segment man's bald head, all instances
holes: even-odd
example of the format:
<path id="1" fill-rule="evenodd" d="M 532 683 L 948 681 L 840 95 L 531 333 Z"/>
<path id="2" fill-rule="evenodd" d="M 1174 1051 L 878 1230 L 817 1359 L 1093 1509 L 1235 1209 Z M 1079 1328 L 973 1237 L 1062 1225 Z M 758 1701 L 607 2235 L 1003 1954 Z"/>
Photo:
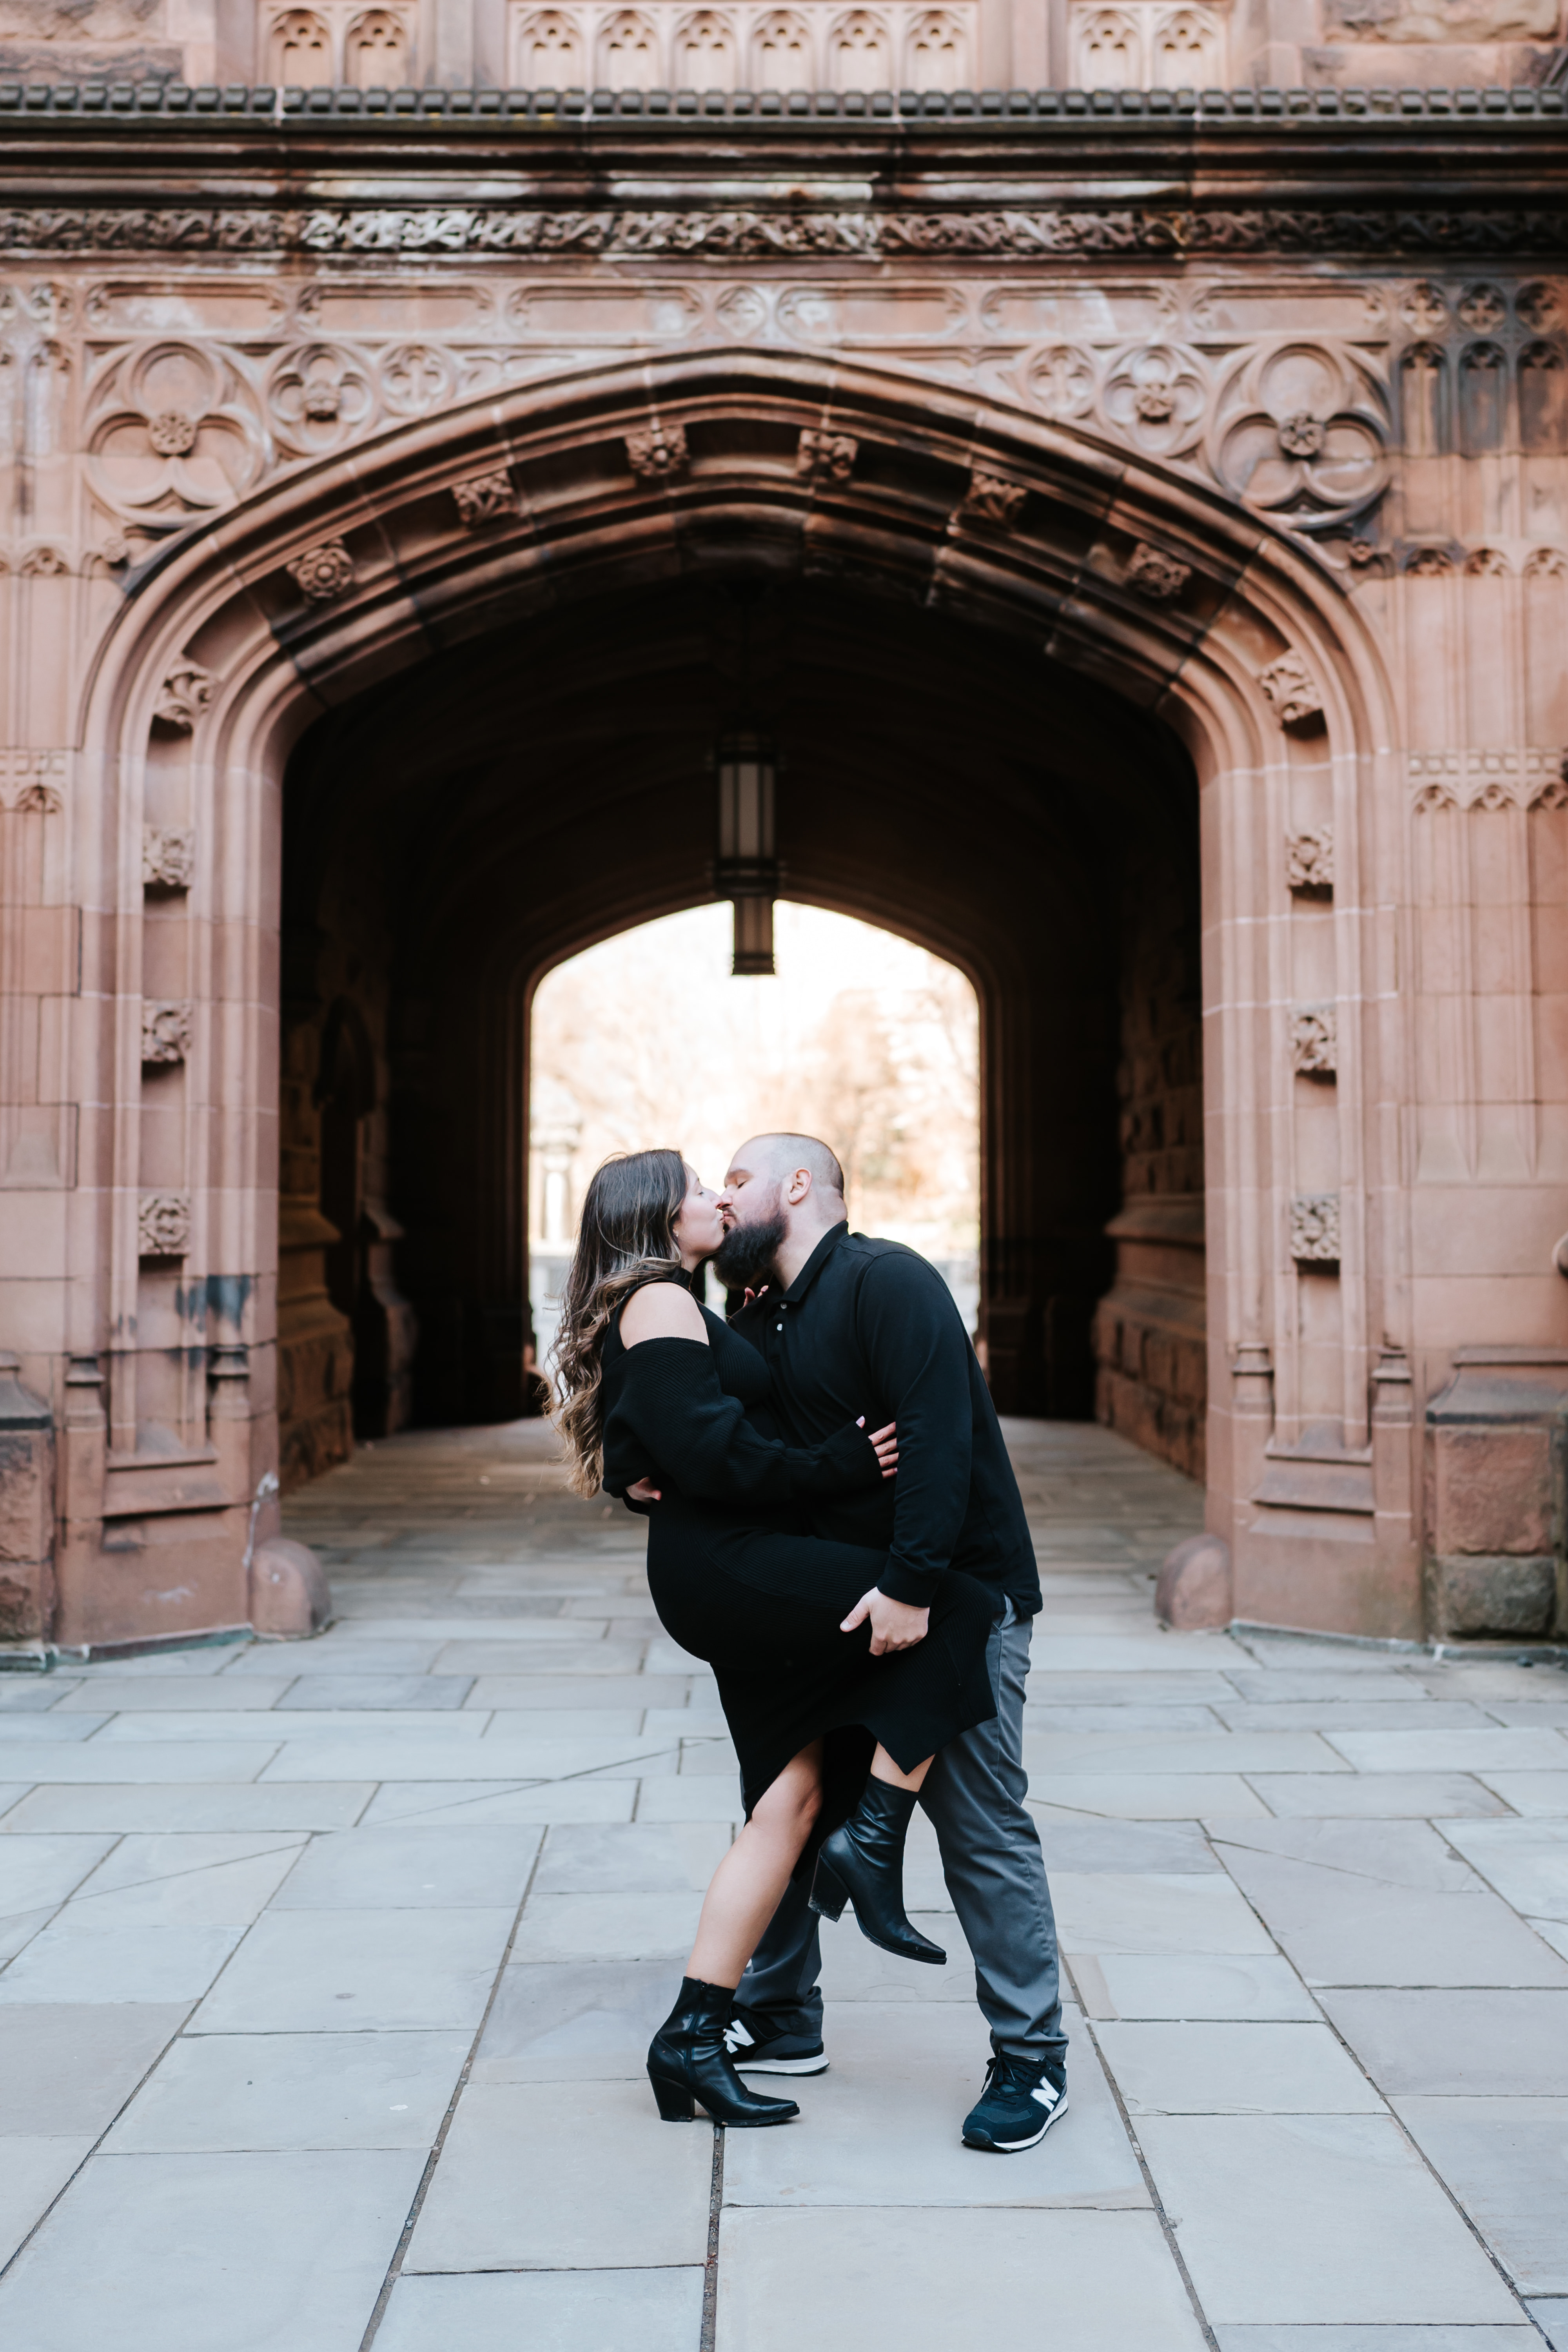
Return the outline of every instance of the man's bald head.
<path id="1" fill-rule="evenodd" d="M 802 1169 L 810 1175 L 813 1190 L 831 1193 L 842 1202 L 845 1186 L 841 1164 L 827 1145 L 817 1139 L 795 1133 L 773 1132 L 751 1138 L 732 1158 L 731 1174 L 744 1172 L 781 1182 Z"/>
<path id="2" fill-rule="evenodd" d="M 727 1233 L 713 1265 L 730 1288 L 759 1286 L 765 1279 L 787 1285 L 819 1238 L 845 1220 L 844 1175 L 837 1155 L 818 1139 L 789 1132 L 771 1132 L 752 1137 L 733 1155 L 719 1201 Z"/>

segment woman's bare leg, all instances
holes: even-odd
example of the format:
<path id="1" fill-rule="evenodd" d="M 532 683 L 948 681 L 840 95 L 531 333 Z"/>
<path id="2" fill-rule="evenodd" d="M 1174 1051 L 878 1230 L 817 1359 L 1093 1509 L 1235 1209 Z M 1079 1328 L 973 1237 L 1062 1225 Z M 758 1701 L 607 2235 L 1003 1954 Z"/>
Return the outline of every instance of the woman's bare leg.
<path id="1" fill-rule="evenodd" d="M 934 1759 L 928 1756 L 907 1774 L 902 1772 L 885 1749 L 879 1743 L 870 1768 L 870 1777 L 902 1790 L 919 1791 Z"/>
<path id="2" fill-rule="evenodd" d="M 686 1975 L 703 1983 L 733 1989 L 773 1915 L 816 1819 L 822 1801 L 822 1742 L 817 1740 L 798 1754 L 767 1789 L 715 1873 L 705 1898 Z"/>

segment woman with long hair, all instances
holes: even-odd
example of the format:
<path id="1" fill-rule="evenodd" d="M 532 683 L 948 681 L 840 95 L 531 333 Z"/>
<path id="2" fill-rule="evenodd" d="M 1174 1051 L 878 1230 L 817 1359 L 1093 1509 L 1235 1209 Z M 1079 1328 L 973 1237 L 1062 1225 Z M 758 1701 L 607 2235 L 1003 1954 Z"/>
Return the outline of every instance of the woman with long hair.
<path id="1" fill-rule="evenodd" d="M 613 1492 L 650 1511 L 647 1579 L 661 1623 L 681 1648 L 710 1664 L 741 1767 L 745 1823 L 710 1881 L 679 2000 L 650 2047 L 647 2070 L 662 2117 L 689 2120 L 699 2100 L 715 2121 L 733 2126 L 780 2124 L 799 2114 L 795 2102 L 758 2096 L 741 2081 L 723 2040 L 739 1979 L 794 1873 L 812 1868 L 812 1906 L 836 1919 L 849 1902 L 864 1934 L 892 1953 L 940 1965 L 946 1956 L 910 1925 L 902 1907 L 902 1851 L 916 1794 L 937 1749 L 996 1712 L 984 1657 L 997 1601 L 986 1586 L 952 1570 L 942 1572 L 924 1641 L 873 1660 L 868 1623 L 846 1632 L 844 1621 L 884 1571 L 884 1554 L 809 1534 L 806 1503 L 897 1474 L 896 1431 L 852 1424 L 814 1448 L 787 1447 L 772 1432 L 767 1367 L 759 1351 L 694 1297 L 689 1280 L 724 1239 L 717 1199 L 675 1150 L 645 1150 L 606 1160 L 588 1186 L 555 1347 L 561 1427 L 578 1493 Z"/>

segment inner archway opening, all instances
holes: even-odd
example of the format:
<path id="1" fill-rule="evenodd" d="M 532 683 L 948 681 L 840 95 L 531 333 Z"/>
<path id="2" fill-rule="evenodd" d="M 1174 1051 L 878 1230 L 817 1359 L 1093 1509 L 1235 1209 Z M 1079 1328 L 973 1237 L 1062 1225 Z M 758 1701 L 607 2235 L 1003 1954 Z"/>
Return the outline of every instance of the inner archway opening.
<path id="1" fill-rule="evenodd" d="M 553 973 L 598 943 L 692 911 L 729 938 L 715 771 L 741 718 L 777 751 L 776 886 L 781 922 L 837 915 L 893 935 L 966 977 L 977 1008 L 979 1254 L 974 1327 L 1001 1411 L 1107 1421 L 1190 1472 L 1203 1468 L 1205 1305 L 1197 779 L 1173 729 L 1126 693 L 1046 657 L 1036 628 L 947 612 L 864 583 L 746 562 L 743 527 L 719 566 L 573 584 L 428 656 L 319 718 L 295 749 L 283 795 L 278 1412 L 286 1485 L 315 1475 L 362 1438 L 407 1424 L 506 1421 L 538 1406 L 530 1218 L 545 1214 L 528 1073 L 531 1004 Z"/>
<path id="2" fill-rule="evenodd" d="M 738 1143 L 762 1130 L 816 1134 L 835 1150 L 844 1170 L 850 1225 L 912 1246 L 942 1271 L 971 1333 L 976 1332 L 980 1291 L 979 1003 L 972 982 L 956 966 L 889 930 L 828 909 L 782 900 L 773 907 L 773 972 L 734 973 L 734 917 L 725 903 L 689 909 L 619 934 L 555 965 L 533 993 L 530 1043 L 530 1307 L 538 1363 L 547 1365 L 579 1208 L 591 1172 L 609 1153 L 670 1143 L 717 1186 Z"/>

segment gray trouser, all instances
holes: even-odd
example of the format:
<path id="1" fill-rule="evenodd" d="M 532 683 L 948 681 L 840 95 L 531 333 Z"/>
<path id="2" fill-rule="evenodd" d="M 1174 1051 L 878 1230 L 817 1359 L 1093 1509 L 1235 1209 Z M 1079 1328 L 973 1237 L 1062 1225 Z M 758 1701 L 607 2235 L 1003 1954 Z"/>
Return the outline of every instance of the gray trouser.
<path id="1" fill-rule="evenodd" d="M 936 1757 L 919 1799 L 937 1834 L 946 1884 L 975 1963 L 978 1998 L 995 2050 L 1041 2060 L 1064 2053 L 1056 1928 L 1037 1831 L 1024 1801 L 1027 1783 L 1022 1759 L 1022 1733 L 1031 1624 L 1015 1618 L 1010 1603 L 992 1633 L 988 1659 L 998 1715 L 951 1741 Z M 807 1888 L 792 1880 L 737 1990 L 738 2002 L 767 2011 L 796 2029 L 821 2031 L 819 1920 L 808 1908 Z"/>

